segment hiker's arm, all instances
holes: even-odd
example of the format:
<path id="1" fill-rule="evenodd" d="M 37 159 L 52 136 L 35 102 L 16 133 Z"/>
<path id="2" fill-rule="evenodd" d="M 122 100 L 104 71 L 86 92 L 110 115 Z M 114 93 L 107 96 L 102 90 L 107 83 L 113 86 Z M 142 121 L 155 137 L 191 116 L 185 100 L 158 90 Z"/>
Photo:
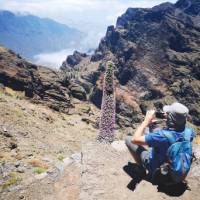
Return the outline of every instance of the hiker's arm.
<path id="1" fill-rule="evenodd" d="M 147 143 L 145 141 L 145 136 L 143 135 L 146 127 L 150 124 L 155 117 L 155 110 L 151 110 L 149 111 L 148 111 L 143 122 L 142 123 L 137 129 L 132 139 L 132 143 L 142 145 L 147 145 Z"/>

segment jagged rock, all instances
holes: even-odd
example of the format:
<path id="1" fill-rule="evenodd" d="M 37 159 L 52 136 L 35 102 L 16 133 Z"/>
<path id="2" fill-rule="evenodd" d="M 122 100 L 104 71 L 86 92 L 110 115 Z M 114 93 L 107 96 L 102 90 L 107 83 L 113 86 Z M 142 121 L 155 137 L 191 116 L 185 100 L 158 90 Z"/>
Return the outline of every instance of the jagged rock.
<path id="1" fill-rule="evenodd" d="M 66 71 L 71 71 L 69 70 L 73 69 L 74 66 L 79 64 L 82 60 L 83 58 L 87 57 L 87 54 L 78 52 L 79 51 L 74 51 L 73 55 L 69 55 L 66 60 L 66 62 L 65 60 L 60 68 L 61 70 Z"/>
<path id="2" fill-rule="evenodd" d="M 88 124 L 93 124 L 91 125 L 96 126 L 96 121 L 93 120 L 89 118 L 84 118 L 86 117 L 82 118 L 82 121 L 86 122 Z"/>
<path id="3" fill-rule="evenodd" d="M 200 50 L 199 45 L 200 39 L 200 20 L 199 16 L 200 10 L 200 2 L 191 0 L 179 0 L 176 4 L 168 3 L 161 4 L 150 9 L 136 8 L 128 8 L 126 12 L 117 19 L 116 27 L 112 26 L 108 27 L 106 35 L 101 41 L 99 45 L 91 59 L 91 62 L 102 62 L 99 66 L 99 73 L 105 70 L 101 67 L 107 60 L 113 60 L 117 68 L 115 75 L 120 84 L 116 87 L 125 93 L 123 98 L 119 98 L 122 103 L 129 103 L 125 98 L 133 99 L 136 104 L 135 108 L 139 106 L 142 110 L 138 110 L 135 114 L 126 109 L 128 116 L 125 117 L 130 119 L 134 116 L 138 115 L 138 123 L 142 118 L 142 114 L 144 114 L 144 108 L 140 105 L 145 102 L 154 106 L 157 101 L 162 105 L 175 101 L 179 101 L 185 104 L 191 109 L 193 124 L 200 125 L 199 114 L 199 98 L 200 92 L 199 88 L 200 82 L 199 67 L 200 63 L 199 58 Z M 101 82 L 101 73 L 95 77 L 94 88 L 90 97 L 91 102 L 100 108 L 101 104 L 102 91 L 98 84 Z M 122 116 L 119 121 L 127 125 L 128 120 Z M 123 85 L 123 90 L 120 89 Z M 93 76 L 91 72 L 90 76 Z"/>
<path id="4" fill-rule="evenodd" d="M 24 195 L 20 195 L 19 198 L 20 199 L 25 199 L 25 196 Z"/>
<path id="5" fill-rule="evenodd" d="M 11 138 L 13 137 L 12 133 L 4 126 L 0 129 L 0 134 L 1 134 L 6 137 Z"/>
<path id="6" fill-rule="evenodd" d="M 92 55 L 91 60 L 93 62 L 95 62 L 101 60 L 103 57 L 102 53 L 98 51 L 97 52 L 96 51 L 94 55 Z"/>
<path id="7" fill-rule="evenodd" d="M 0 83 L 0 91 L 4 91 L 5 89 L 5 88 L 4 84 Z"/>
<path id="8" fill-rule="evenodd" d="M 15 142 L 14 140 L 10 142 L 9 147 L 11 150 L 16 149 L 18 146 L 16 142 L 16 140 Z"/>
<path id="9" fill-rule="evenodd" d="M 75 162 L 80 163 L 82 159 L 82 153 L 75 153 L 71 155 L 70 158 L 75 161 Z"/>
<path id="10" fill-rule="evenodd" d="M 83 80 L 79 81 L 77 81 L 77 84 L 83 87 L 85 90 L 87 94 L 91 94 L 90 93 L 93 87 L 93 84 L 87 81 Z"/>
<path id="11" fill-rule="evenodd" d="M 7 132 L 3 132 L 3 135 L 6 137 L 13 137 L 13 135 L 11 133 Z"/>
<path id="12" fill-rule="evenodd" d="M 20 173 L 24 173 L 26 169 L 25 167 L 18 167 L 16 171 Z"/>
<path id="13" fill-rule="evenodd" d="M 80 110 L 82 111 L 80 112 L 88 114 L 92 113 L 91 107 L 88 105 L 89 106 L 86 106 Z"/>
<path id="14" fill-rule="evenodd" d="M 97 87 L 96 88 L 95 86 L 93 90 L 90 98 L 91 102 L 99 108 L 101 108 L 102 99 L 103 91 Z"/>
<path id="15" fill-rule="evenodd" d="M 116 121 L 119 126 L 122 127 L 134 127 L 135 129 L 134 122 L 132 122 L 132 120 L 130 118 L 122 116 L 123 115 L 117 115 L 116 117 Z"/>
<path id="16" fill-rule="evenodd" d="M 85 89 L 80 85 L 76 84 L 72 84 L 71 86 L 70 84 L 70 89 L 72 96 L 80 100 L 84 100 L 83 101 L 87 100 L 87 95 Z"/>
<path id="17" fill-rule="evenodd" d="M 69 96 L 70 96 L 69 91 L 65 85 L 67 84 L 62 77 L 61 73 L 45 67 L 35 65 L 28 62 L 23 59 L 17 55 L 13 52 L 2 47 L 0 47 L 0 83 L 15 90 L 24 91 L 26 96 L 34 99 L 34 102 L 38 102 L 45 103 L 50 107 L 56 110 L 63 112 L 67 112 L 69 107 L 71 107 L 70 99 Z"/>

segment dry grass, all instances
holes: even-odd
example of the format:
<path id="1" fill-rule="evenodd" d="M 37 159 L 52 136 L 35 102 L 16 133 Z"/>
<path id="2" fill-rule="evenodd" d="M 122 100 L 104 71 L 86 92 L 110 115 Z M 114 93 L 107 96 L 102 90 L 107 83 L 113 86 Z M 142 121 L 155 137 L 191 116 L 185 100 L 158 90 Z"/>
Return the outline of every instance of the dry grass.
<path id="1" fill-rule="evenodd" d="M 49 166 L 45 163 L 38 159 L 33 159 L 29 161 L 29 165 L 30 163 L 33 167 L 40 168 L 41 168 L 45 170 L 49 168 Z"/>
<path id="2" fill-rule="evenodd" d="M 200 144 L 200 135 L 196 135 L 196 137 L 194 139 L 193 143 L 196 144 Z"/>
<path id="3" fill-rule="evenodd" d="M 129 106 L 133 108 L 138 108 L 138 106 L 133 95 L 133 93 L 132 93 L 127 89 L 116 88 L 116 98 L 121 101 L 123 102 Z"/>
<path id="4" fill-rule="evenodd" d="M 16 172 L 12 172 L 7 176 L 9 176 L 7 181 L 1 185 L 0 184 L 0 188 L 5 189 L 15 184 L 16 184 L 19 179 L 17 176 L 17 173 Z"/>
<path id="5" fill-rule="evenodd" d="M 16 91 L 12 89 L 9 87 L 5 87 L 5 94 L 10 96 L 18 98 L 22 98 L 25 97 L 25 92 Z"/>
<path id="6" fill-rule="evenodd" d="M 60 154 L 60 155 L 57 156 L 57 159 L 61 161 L 65 158 L 64 156 Z"/>

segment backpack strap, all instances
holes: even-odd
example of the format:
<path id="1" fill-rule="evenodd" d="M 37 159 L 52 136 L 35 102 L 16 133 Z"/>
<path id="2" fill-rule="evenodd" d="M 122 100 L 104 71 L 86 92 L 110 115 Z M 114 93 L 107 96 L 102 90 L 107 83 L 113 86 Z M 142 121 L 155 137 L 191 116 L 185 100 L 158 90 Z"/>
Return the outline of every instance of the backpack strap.
<path id="1" fill-rule="evenodd" d="M 176 138 L 173 134 L 163 131 L 162 130 L 162 135 L 167 138 L 170 144 L 172 144 L 176 142 Z"/>
<path id="2" fill-rule="evenodd" d="M 172 134 L 168 132 L 162 130 L 162 135 L 166 137 L 170 143 L 171 144 L 175 143 L 177 140 L 177 138 Z M 187 128 L 189 127 L 185 128 L 184 133 L 183 131 L 183 136 L 184 140 L 190 142 L 192 133 L 191 128 Z"/>
<path id="3" fill-rule="evenodd" d="M 190 142 L 191 138 L 192 132 L 190 128 L 186 128 L 183 135 L 185 136 L 183 136 L 185 140 Z"/>

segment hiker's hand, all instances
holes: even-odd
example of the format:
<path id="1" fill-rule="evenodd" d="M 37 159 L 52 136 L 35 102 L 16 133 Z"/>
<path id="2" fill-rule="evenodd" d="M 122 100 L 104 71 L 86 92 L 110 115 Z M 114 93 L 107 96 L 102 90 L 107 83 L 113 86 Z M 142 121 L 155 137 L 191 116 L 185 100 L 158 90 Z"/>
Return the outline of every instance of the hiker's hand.
<path id="1" fill-rule="evenodd" d="M 151 122 L 152 124 L 152 122 L 155 118 L 155 110 L 151 110 L 147 111 L 144 121 L 148 126 Z"/>

